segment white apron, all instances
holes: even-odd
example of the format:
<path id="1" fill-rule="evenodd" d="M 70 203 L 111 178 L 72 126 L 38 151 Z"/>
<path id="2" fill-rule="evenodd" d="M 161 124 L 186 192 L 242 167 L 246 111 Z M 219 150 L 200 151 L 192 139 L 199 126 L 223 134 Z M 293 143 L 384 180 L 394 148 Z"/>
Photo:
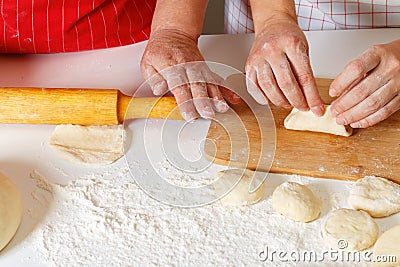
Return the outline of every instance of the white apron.
<path id="1" fill-rule="evenodd" d="M 295 0 L 296 12 L 298 17 L 298 21 L 300 28 L 307 31 L 314 30 L 356 29 L 391 27 L 400 27 L 400 0 L 337 0 L 325 1 L 303 0 Z M 249 0 L 225 0 L 225 32 L 233 34 L 249 32 L 254 32 L 254 28 L 251 15 Z"/>

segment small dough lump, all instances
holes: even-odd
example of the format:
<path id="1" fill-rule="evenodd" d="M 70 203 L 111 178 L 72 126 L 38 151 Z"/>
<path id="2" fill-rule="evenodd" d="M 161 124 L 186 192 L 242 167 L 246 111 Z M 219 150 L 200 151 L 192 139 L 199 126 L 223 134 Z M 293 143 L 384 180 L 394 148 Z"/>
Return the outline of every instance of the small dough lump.
<path id="1" fill-rule="evenodd" d="M 298 183 L 292 182 L 283 183 L 275 189 L 272 195 L 272 206 L 274 210 L 281 214 L 286 218 L 292 220 L 302 222 L 309 222 L 314 220 L 318 218 L 321 211 L 322 206 L 321 202 L 313 193 L 309 188 L 304 185 Z"/>
<path id="2" fill-rule="evenodd" d="M 69 125 L 58 125 L 55 129 L 50 139 L 50 146 L 62 157 L 75 163 L 97 165 L 104 165 L 112 163 L 124 155 L 124 142 L 123 140 L 124 130 L 122 125 L 108 126 L 91 126 Z"/>
<path id="3" fill-rule="evenodd" d="M 371 265 L 374 266 L 400 266 L 400 247 L 399 243 L 400 237 L 400 224 L 383 233 L 380 237 L 375 244 L 373 249 L 374 257 L 379 256 L 381 262 L 376 262 Z M 389 260 L 387 256 L 395 256 L 395 260 Z"/>
<path id="4" fill-rule="evenodd" d="M 379 230 L 377 225 L 370 215 L 366 212 L 343 208 L 332 211 L 328 216 L 322 227 L 322 235 L 327 244 L 333 249 L 340 249 L 350 251 L 359 251 L 370 248 L 374 244 L 378 237 Z"/>
<path id="5" fill-rule="evenodd" d="M 316 116 L 311 110 L 304 112 L 294 108 L 289 115 L 285 118 L 284 123 L 285 128 L 291 130 L 310 131 L 327 133 L 336 135 L 345 136 L 350 136 L 352 133 L 352 128 L 348 126 L 338 125 L 335 118 L 330 115 L 330 105 L 325 105 L 325 113 L 320 117 Z"/>
<path id="6" fill-rule="evenodd" d="M 261 173 L 252 171 L 247 169 L 230 169 L 221 171 L 216 174 L 216 178 L 219 179 L 215 181 L 214 187 L 218 196 L 223 196 L 220 200 L 223 204 L 230 205 L 247 205 L 254 204 L 260 201 L 264 195 L 265 187 Z M 250 185 L 258 186 L 255 191 L 251 189 L 254 189 Z"/>
<path id="7" fill-rule="evenodd" d="M 367 211 L 372 217 L 385 217 L 400 212 L 400 185 L 383 178 L 373 177 L 366 177 L 356 181 L 350 192 L 348 202 L 354 209 Z"/>
<path id="8" fill-rule="evenodd" d="M 8 244 L 15 234 L 20 224 L 22 216 L 22 203 L 19 191 L 15 184 L 9 179 L 5 175 L 0 174 L 0 251 Z"/>

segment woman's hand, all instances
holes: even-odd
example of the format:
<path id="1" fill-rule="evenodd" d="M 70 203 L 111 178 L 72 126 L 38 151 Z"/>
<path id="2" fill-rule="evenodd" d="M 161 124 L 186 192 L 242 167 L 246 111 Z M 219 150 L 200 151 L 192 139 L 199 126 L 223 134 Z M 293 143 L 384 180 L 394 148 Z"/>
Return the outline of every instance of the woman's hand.
<path id="1" fill-rule="evenodd" d="M 400 108 L 400 40 L 386 44 L 373 46 L 366 51 L 358 58 L 350 62 L 331 84 L 329 92 L 331 96 L 340 96 L 332 104 L 332 115 L 336 117 L 337 123 L 343 125 L 349 125 L 354 128 L 366 128 L 386 119 Z"/>
<path id="2" fill-rule="evenodd" d="M 232 103 L 238 103 L 241 99 L 229 90 L 217 85 L 222 83 L 223 79 L 211 71 L 206 64 L 197 46 L 197 38 L 188 35 L 182 32 L 174 30 L 159 30 L 152 33 L 149 41 L 142 58 L 141 65 L 141 71 L 143 76 L 149 83 L 155 95 L 162 95 L 170 90 L 175 97 L 180 109 L 182 116 L 188 121 L 196 119 L 200 116 L 206 118 L 214 118 L 214 111 L 221 112 L 226 112 L 229 108 L 223 97 Z"/>
<path id="3" fill-rule="evenodd" d="M 266 105 L 269 101 L 278 106 L 286 108 L 293 106 L 300 110 L 305 111 L 311 109 L 316 115 L 322 115 L 324 111 L 324 104 L 319 94 L 311 67 L 308 52 L 308 44 L 305 36 L 292 17 L 272 19 L 263 25 L 263 29 L 256 33 L 255 39 L 246 64 L 247 87 L 249 92 L 258 103 Z"/>

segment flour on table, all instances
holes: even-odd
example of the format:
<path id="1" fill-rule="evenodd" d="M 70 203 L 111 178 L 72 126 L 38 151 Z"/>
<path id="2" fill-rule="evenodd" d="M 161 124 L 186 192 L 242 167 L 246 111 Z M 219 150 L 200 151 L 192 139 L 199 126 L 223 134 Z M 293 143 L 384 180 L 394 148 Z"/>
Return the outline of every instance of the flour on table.
<path id="1" fill-rule="evenodd" d="M 273 210 L 270 197 L 273 188 L 268 186 L 268 179 L 273 182 L 272 178 L 267 178 L 265 199 L 251 206 L 226 207 L 218 203 L 197 208 L 180 208 L 168 206 L 155 201 L 143 192 L 130 178 L 128 168 L 115 168 L 106 173 L 94 173 L 71 182 L 65 185 L 51 184 L 41 175 L 43 183 L 49 183 L 41 188 L 52 188 L 52 207 L 43 221 L 24 242 L 23 246 L 28 247 L 37 252 L 37 260 L 46 266 L 204 266 L 282 266 L 275 256 L 274 262 L 264 258 L 263 251 L 270 250 L 301 251 L 311 250 L 321 254 L 327 249 L 319 234 L 322 220 L 318 219 L 307 224 L 288 221 Z M 314 184 L 315 179 L 296 176 L 286 176 L 287 180 L 300 181 L 304 184 Z M 310 262 L 302 264 L 291 262 L 285 262 L 284 266 L 310 266 Z M 323 203 L 330 203 L 328 194 Z M 359 263 L 344 266 L 360 266 Z M 24 261 L 31 263 L 32 257 Z M 314 186 L 313 192 L 320 193 Z M 168 175 L 174 177 L 173 171 Z"/>

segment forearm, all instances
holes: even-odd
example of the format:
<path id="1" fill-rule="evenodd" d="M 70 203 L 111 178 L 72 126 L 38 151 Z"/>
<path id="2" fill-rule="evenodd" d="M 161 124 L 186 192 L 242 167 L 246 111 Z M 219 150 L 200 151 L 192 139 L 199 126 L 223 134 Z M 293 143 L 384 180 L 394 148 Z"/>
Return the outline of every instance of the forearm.
<path id="1" fill-rule="evenodd" d="M 256 34 L 262 31 L 266 25 L 275 20 L 285 19 L 289 18 L 294 20 L 293 21 L 297 23 L 297 19 L 294 2 L 293 0 L 250 0 L 251 7 L 253 20 L 254 25 Z"/>
<path id="2" fill-rule="evenodd" d="M 152 24 L 152 33 L 155 33 L 161 30 L 168 30 L 179 31 L 189 36 L 194 39 L 196 39 L 201 35 L 203 23 L 206 7 L 209 0 L 158 0 L 155 11 Z"/>

